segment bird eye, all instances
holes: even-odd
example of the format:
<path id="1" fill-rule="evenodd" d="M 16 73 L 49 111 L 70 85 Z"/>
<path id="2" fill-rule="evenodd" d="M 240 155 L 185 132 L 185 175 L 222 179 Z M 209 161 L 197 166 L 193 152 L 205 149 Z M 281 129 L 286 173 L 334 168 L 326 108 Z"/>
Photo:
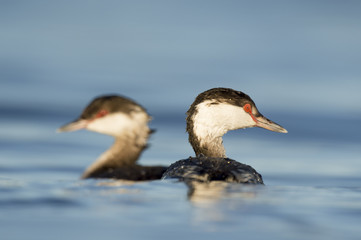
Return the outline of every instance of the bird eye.
<path id="1" fill-rule="evenodd" d="M 108 111 L 103 109 L 104 110 L 100 110 L 96 115 L 95 118 L 100 118 L 108 114 Z"/>
<path id="2" fill-rule="evenodd" d="M 250 104 L 245 104 L 243 107 L 244 111 L 248 113 L 252 117 L 253 121 L 257 123 L 258 122 L 257 118 L 253 115 L 252 110 L 252 108 Z"/>
<path id="3" fill-rule="evenodd" d="M 245 112 L 246 112 L 250 114 L 252 113 L 252 109 L 250 105 L 250 103 L 249 105 L 248 103 L 243 106 Z"/>

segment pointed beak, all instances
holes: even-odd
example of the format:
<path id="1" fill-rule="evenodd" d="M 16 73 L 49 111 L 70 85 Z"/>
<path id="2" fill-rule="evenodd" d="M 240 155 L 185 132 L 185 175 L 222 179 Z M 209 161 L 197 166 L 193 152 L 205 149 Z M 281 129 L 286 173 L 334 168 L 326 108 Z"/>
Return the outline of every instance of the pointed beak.
<path id="1" fill-rule="evenodd" d="M 88 120 L 78 119 L 61 127 L 56 130 L 56 132 L 60 133 L 62 132 L 66 132 L 75 131 L 86 128 L 89 122 Z"/>
<path id="2" fill-rule="evenodd" d="M 281 126 L 270 120 L 263 116 L 259 116 L 261 117 L 256 117 L 257 121 L 256 126 L 262 128 L 272 131 L 277 132 L 283 133 L 287 133 L 288 131 Z"/>

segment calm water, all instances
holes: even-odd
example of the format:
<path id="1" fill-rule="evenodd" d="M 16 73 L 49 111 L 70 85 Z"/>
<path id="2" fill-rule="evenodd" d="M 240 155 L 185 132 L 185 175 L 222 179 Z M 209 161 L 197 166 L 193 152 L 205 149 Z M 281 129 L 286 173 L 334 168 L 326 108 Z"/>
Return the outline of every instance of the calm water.
<path id="1" fill-rule="evenodd" d="M 117 1 L 102 2 L 94 1 L 76 1 L 58 3 L 49 1 L 0 1 L 0 233 L 1 239 L 157 239 L 161 238 L 174 239 L 194 238 L 203 239 L 357 239 L 361 239 L 361 128 L 360 85 L 361 25 L 360 3 L 356 1 L 304 1 L 300 3 L 280 1 L 250 3 L 239 1 L 176 2 L 160 1 L 147 2 Z M 184 113 L 199 92 L 218 86 L 231 87 L 246 92 L 252 97 L 263 114 L 286 128 L 290 133 L 280 134 L 258 129 L 240 130 L 228 133 L 224 139 L 228 156 L 251 165 L 263 175 L 266 186 L 247 186 L 218 183 L 189 187 L 182 183 L 161 181 L 135 183 L 109 180 L 79 180 L 82 171 L 113 142 L 110 137 L 84 131 L 57 135 L 54 129 L 77 117 L 84 106 L 95 96 L 107 93 L 118 93 L 132 98 L 145 106 L 153 116 L 151 127 L 157 130 L 150 140 L 151 147 L 145 151 L 140 160 L 143 165 L 168 164 L 193 154 L 185 132 Z"/>

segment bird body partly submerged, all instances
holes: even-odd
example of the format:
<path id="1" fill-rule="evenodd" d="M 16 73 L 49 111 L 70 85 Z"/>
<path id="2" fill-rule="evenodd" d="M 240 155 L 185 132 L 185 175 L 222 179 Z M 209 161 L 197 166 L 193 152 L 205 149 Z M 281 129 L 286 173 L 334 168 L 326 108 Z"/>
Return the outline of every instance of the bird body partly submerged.
<path id="1" fill-rule="evenodd" d="M 278 132 L 287 133 L 287 130 L 263 116 L 258 110 L 252 99 L 247 95 L 242 92 L 227 88 L 213 88 L 198 95 L 187 112 L 187 131 L 189 135 L 189 141 L 197 157 L 191 157 L 188 159 L 178 161 L 171 165 L 164 174 L 162 178 L 165 179 L 175 178 L 183 181 L 194 180 L 202 182 L 221 181 L 239 183 L 264 184 L 261 175 L 249 165 L 243 164 L 231 159 L 227 158 L 223 144 L 223 135 L 232 130 L 254 127 L 259 127 Z"/>
<path id="2" fill-rule="evenodd" d="M 227 158 L 217 158 L 202 156 L 197 157 L 190 157 L 184 160 L 180 160 L 172 164 L 163 175 L 163 179 L 167 179 L 176 178 L 183 181 L 187 180 L 203 182 L 217 181 L 221 181 L 238 183 L 259 184 L 263 184 L 262 176 L 254 169 L 250 166 L 245 164 L 240 163 L 234 160 Z"/>
<path id="3" fill-rule="evenodd" d="M 167 167 L 163 166 L 144 166 L 136 164 L 126 165 L 118 167 L 112 168 L 114 167 L 102 167 L 88 174 L 83 178 L 104 178 L 121 179 L 133 181 L 144 181 L 161 179 L 162 175 L 166 171 Z"/>
<path id="4" fill-rule="evenodd" d="M 150 135 L 153 131 L 147 125 L 151 118 L 143 107 L 128 98 L 114 95 L 97 97 L 86 107 L 79 118 L 72 122 L 58 129 L 58 132 L 62 132 L 75 131 L 81 129 L 85 129 L 96 132 L 113 136 L 115 140 L 113 145 L 106 151 L 92 164 L 83 173 L 82 178 L 112 178 L 137 181 L 160 179 L 167 168 L 164 166 L 141 166 L 136 163 L 143 150 L 147 148 L 147 142 Z"/>

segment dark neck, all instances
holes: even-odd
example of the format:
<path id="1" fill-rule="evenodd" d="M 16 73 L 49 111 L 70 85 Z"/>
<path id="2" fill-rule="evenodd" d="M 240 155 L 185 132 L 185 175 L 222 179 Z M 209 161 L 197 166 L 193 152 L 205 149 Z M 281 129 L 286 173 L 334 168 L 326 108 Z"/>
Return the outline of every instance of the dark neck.
<path id="1" fill-rule="evenodd" d="M 137 135 L 133 135 L 121 137 L 116 138 L 114 144 L 105 152 L 90 166 L 86 170 L 83 174 L 82 178 L 86 178 L 90 176 L 95 172 L 99 170 L 104 169 L 112 168 L 112 169 L 135 164 L 143 150 L 147 147 L 146 143 L 149 135 L 149 131 L 146 135 L 142 136 Z"/>
<path id="2" fill-rule="evenodd" d="M 223 141 L 221 137 L 205 139 L 200 140 L 193 134 L 189 134 L 189 141 L 192 146 L 194 151 L 197 157 L 198 156 L 203 155 L 207 157 L 217 157 L 224 158 L 226 157 L 225 150 L 223 145 Z"/>
<path id="3" fill-rule="evenodd" d="M 213 129 L 209 129 L 209 131 L 208 132 L 206 127 L 204 136 L 198 136 L 195 134 L 193 121 L 191 118 L 187 118 L 187 131 L 189 135 L 189 141 L 192 146 L 196 156 L 203 155 L 207 157 L 217 157 L 224 158 L 226 157 L 225 150 L 223 145 L 223 141 L 222 136 L 224 135 L 217 135 L 212 133 Z"/>

